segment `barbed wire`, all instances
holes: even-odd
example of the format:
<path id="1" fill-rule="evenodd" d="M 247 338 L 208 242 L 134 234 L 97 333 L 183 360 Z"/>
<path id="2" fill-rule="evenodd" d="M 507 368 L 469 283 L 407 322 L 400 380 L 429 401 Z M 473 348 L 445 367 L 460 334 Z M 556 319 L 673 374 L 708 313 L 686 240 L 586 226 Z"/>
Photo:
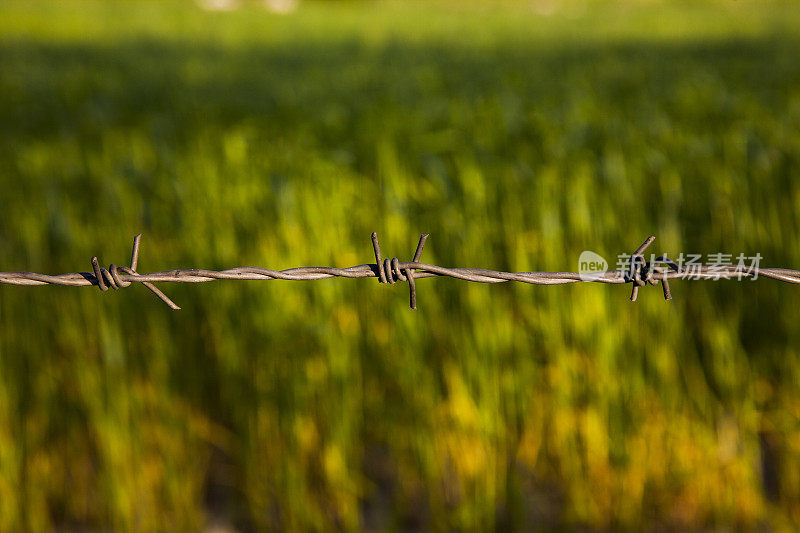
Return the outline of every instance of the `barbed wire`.
<path id="1" fill-rule="evenodd" d="M 410 294 L 410 308 L 416 309 L 416 280 L 429 277 L 449 277 L 471 282 L 486 283 L 500 283 L 512 281 L 540 285 L 555 285 L 580 282 L 619 284 L 632 283 L 631 301 L 636 301 L 640 287 L 661 283 L 665 300 L 672 299 L 668 281 L 675 279 L 712 280 L 762 276 L 789 283 L 800 284 L 800 269 L 746 267 L 730 265 L 693 265 L 687 269 L 664 255 L 648 261 L 643 254 L 656 237 L 650 236 L 630 257 L 626 268 L 587 273 L 563 272 L 508 272 L 471 268 L 448 268 L 419 262 L 428 234 L 421 235 L 412 261 L 403 262 L 395 257 L 391 259 L 382 257 L 377 234 L 372 232 L 372 241 L 376 263 L 343 268 L 329 267 L 300 267 L 277 271 L 259 267 L 238 267 L 219 271 L 200 269 L 182 269 L 142 274 L 137 271 L 141 234 L 134 236 L 130 267 L 111 264 L 107 269 L 101 267 L 96 256 L 91 259 L 92 271 L 52 275 L 27 272 L 0 272 L 0 284 L 31 286 L 43 285 L 84 286 L 98 286 L 101 291 L 124 288 L 136 282 L 144 285 L 173 310 L 181 309 L 153 284 L 162 282 L 199 283 L 225 279 L 232 280 L 316 280 L 335 277 L 356 278 L 377 277 L 380 283 L 408 282 Z"/>

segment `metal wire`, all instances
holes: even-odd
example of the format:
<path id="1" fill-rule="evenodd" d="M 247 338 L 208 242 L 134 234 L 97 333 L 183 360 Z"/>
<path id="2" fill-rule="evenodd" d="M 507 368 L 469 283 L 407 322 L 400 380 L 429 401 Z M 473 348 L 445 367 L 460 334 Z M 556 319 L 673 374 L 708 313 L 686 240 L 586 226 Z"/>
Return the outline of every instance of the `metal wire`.
<path id="1" fill-rule="evenodd" d="M 240 267 L 219 271 L 200 269 L 183 269 L 143 274 L 136 272 L 141 234 L 134 237 L 130 267 L 111 265 L 106 269 L 101 267 L 96 256 L 92 258 L 92 272 L 85 272 L 50 275 L 27 272 L 0 272 L 0 284 L 32 286 L 49 284 L 71 286 L 98 286 L 101 291 L 128 287 L 133 283 L 141 283 L 171 308 L 176 310 L 181 309 L 152 283 L 161 282 L 198 283 L 222 279 L 243 280 L 315 280 L 336 277 L 359 278 L 377 277 L 380 283 L 408 282 L 410 294 L 410 308 L 416 309 L 416 279 L 445 276 L 477 283 L 499 283 L 511 281 L 541 285 L 555 285 L 580 282 L 620 284 L 632 283 L 631 301 L 636 301 L 640 287 L 661 282 L 665 300 L 671 300 L 669 279 L 694 279 L 711 280 L 761 276 L 800 285 L 800 270 L 777 268 L 742 268 L 731 265 L 694 265 L 690 268 L 683 268 L 664 255 L 648 262 L 642 254 L 655 239 L 652 235 L 631 255 L 628 269 L 610 270 L 592 273 L 556 272 L 520 272 L 516 273 L 472 268 L 448 268 L 419 262 L 428 233 L 421 236 L 412 260 L 404 263 L 397 258 L 383 259 L 376 232 L 371 234 L 376 262 L 344 268 L 326 267 L 300 267 L 278 271 L 257 267 Z"/>

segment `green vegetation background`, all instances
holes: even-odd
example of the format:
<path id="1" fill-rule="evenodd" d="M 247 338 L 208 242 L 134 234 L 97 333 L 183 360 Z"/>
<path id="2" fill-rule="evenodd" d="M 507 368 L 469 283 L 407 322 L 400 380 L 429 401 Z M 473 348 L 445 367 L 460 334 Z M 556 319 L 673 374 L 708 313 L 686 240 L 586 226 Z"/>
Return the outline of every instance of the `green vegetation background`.
<path id="1" fill-rule="evenodd" d="M 127 262 L 133 234 L 143 232 L 140 271 L 188 267 L 351 265 L 372 262 L 369 233 L 378 230 L 386 256 L 410 257 L 420 232 L 432 233 L 422 258 L 431 263 L 512 270 L 574 270 L 581 250 L 594 250 L 613 262 L 654 233 L 656 252 L 761 253 L 764 265 L 800 267 L 800 10 L 797 2 L 431 3 L 305 3 L 288 15 L 272 14 L 252 3 L 234 12 L 205 12 L 190 2 L 8 1 L 0 2 L 0 271 L 84 272 L 96 253 L 104 264 Z M 163 286 L 184 310 L 173 313 L 140 286 L 101 295 L 96 289 L 0 287 L 0 529 L 196 530 L 215 524 L 261 529 L 473 529 L 584 526 L 592 529 L 723 526 L 793 528 L 800 524 L 800 290 L 774 282 L 675 282 L 669 304 L 651 287 L 632 305 L 625 287 L 582 285 L 556 287 L 471 285 L 448 278 L 418 281 L 420 310 L 408 310 L 406 286 L 379 286 L 375 279 Z"/>

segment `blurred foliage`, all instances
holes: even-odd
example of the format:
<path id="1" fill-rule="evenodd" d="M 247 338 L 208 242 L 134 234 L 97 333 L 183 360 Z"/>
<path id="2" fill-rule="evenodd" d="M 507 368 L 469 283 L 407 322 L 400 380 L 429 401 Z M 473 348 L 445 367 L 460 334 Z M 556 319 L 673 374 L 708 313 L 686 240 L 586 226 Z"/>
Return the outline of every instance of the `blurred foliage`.
<path id="1" fill-rule="evenodd" d="M 89 257 L 125 264 L 133 234 L 143 232 L 141 272 L 183 267 L 353 265 L 372 261 L 369 232 L 379 231 L 385 255 L 409 258 L 420 232 L 432 234 L 422 258 L 432 263 L 514 270 L 574 270 L 581 250 L 594 250 L 612 261 L 655 233 L 657 252 L 760 253 L 769 266 L 800 266 L 800 12 L 796 2 L 303 3 L 289 15 L 272 14 L 253 4 L 222 14 L 179 2 L 5 0 L 0 6 L 0 269 L 59 273 L 89 269 Z M 184 310 L 173 313 L 140 286 L 105 294 L 89 289 L 0 287 L 0 529 L 197 530 L 214 524 L 256 529 L 524 529 L 566 526 L 622 529 L 800 527 L 800 311 L 797 288 L 770 282 L 673 283 L 673 302 L 649 288 L 633 306 L 626 287 L 473 285 L 446 278 L 418 281 L 419 311 L 407 309 L 407 289 L 361 280 L 173 285 L 163 287 Z"/>

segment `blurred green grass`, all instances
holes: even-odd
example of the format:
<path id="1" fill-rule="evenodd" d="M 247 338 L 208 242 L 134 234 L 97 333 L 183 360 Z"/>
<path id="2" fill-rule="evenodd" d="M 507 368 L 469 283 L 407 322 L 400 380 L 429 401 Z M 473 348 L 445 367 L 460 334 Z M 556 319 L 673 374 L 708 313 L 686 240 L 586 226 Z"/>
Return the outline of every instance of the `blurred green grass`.
<path id="1" fill-rule="evenodd" d="M 89 269 L 88 257 L 125 264 L 133 234 L 144 232 L 140 271 L 185 267 L 352 265 L 371 261 L 370 231 L 379 231 L 385 255 L 408 258 L 421 231 L 433 234 L 422 257 L 431 263 L 513 270 L 574 270 L 581 250 L 594 250 L 612 261 L 655 233 L 657 252 L 761 253 L 767 266 L 800 266 L 800 13 L 796 2 L 563 2 L 543 16 L 540 2 L 484 4 L 373 2 L 307 3 L 283 17 L 250 5 L 232 13 L 206 13 L 188 2 L 88 1 L 2 3 L 0 11 L 0 270 L 63 272 Z M 606 529 L 797 527 L 800 522 L 800 331 L 796 289 L 771 282 L 675 283 L 670 304 L 651 288 L 632 306 L 626 287 L 489 285 L 434 278 L 418 282 L 419 311 L 407 310 L 407 289 L 358 280 L 180 285 L 163 287 L 184 310 L 173 314 L 141 287 L 102 295 L 90 289 L 0 287 L 0 530 L 45 529 L 194 530 L 220 523 L 248 529 L 525 529 L 571 527 Z"/>

